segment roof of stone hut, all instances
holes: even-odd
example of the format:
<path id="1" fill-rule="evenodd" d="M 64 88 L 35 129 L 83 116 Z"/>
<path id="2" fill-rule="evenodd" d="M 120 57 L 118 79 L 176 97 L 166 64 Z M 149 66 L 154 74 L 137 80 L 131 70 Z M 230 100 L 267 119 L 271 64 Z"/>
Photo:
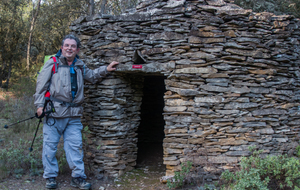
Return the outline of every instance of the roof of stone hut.
<path id="1" fill-rule="evenodd" d="M 187 12 L 188 12 L 190 8 L 188 5 L 192 3 L 196 3 L 199 8 L 205 10 L 209 10 L 218 14 L 221 14 L 226 12 L 226 14 L 248 14 L 253 11 L 249 10 L 245 10 L 237 5 L 236 4 L 232 4 L 230 0 L 200 0 L 196 1 L 184 0 L 145 0 L 140 2 L 138 6 L 136 7 L 136 11 L 140 13 L 149 13 L 154 14 L 162 10 L 169 10 L 180 7 L 185 8 Z"/>
<path id="2" fill-rule="evenodd" d="M 164 13 L 176 13 L 176 10 L 180 12 L 184 11 L 186 16 L 190 16 L 192 10 L 191 6 L 196 4 L 199 9 L 202 10 L 213 12 L 216 14 L 235 15 L 248 15 L 253 11 L 249 9 L 244 9 L 235 4 L 232 3 L 232 0 L 195 0 L 197 1 L 189 0 L 142 0 L 137 6 L 136 8 L 127 10 L 126 12 L 120 15 L 96 14 L 92 16 L 83 16 L 74 21 L 72 24 L 79 24 L 88 21 L 95 20 L 98 18 L 111 18 L 119 20 L 127 20 L 131 18 L 127 16 L 133 15 L 138 16 L 136 15 L 150 16 L 161 15 Z M 272 16 L 274 14 L 270 13 L 268 14 Z"/>
<path id="3" fill-rule="evenodd" d="M 268 21 L 275 20 L 285 20 L 290 19 L 295 16 L 291 15 L 280 15 L 278 16 L 272 13 L 267 12 L 259 13 L 255 13 L 250 9 L 244 9 L 237 5 L 233 3 L 233 0 L 142 0 L 137 6 L 136 8 L 127 10 L 126 12 L 120 15 L 96 14 L 92 16 L 83 16 L 74 21 L 71 25 L 81 24 L 81 23 L 99 19 L 103 18 L 107 19 L 109 18 L 114 20 L 123 21 L 137 21 L 140 19 L 142 22 L 146 17 L 148 21 L 149 20 L 153 19 L 153 16 L 160 16 L 166 14 L 176 14 L 176 10 L 179 13 L 185 12 L 185 16 L 191 16 L 192 12 L 192 6 L 198 6 L 199 10 L 203 10 L 208 12 L 212 12 L 216 15 L 226 15 L 235 16 L 239 15 L 242 16 L 251 15 L 251 19 Z M 152 17 L 151 19 L 148 17 Z M 71 28 L 72 31 L 72 25 Z"/>

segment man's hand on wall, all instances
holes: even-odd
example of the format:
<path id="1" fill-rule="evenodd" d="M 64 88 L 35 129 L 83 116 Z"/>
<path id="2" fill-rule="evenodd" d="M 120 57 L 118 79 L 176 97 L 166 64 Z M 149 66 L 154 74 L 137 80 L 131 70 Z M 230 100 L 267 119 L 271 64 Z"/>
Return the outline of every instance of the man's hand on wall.
<path id="1" fill-rule="evenodd" d="M 115 61 L 111 62 L 107 67 L 107 71 L 110 71 L 108 72 L 116 70 L 116 67 L 119 63 Z"/>

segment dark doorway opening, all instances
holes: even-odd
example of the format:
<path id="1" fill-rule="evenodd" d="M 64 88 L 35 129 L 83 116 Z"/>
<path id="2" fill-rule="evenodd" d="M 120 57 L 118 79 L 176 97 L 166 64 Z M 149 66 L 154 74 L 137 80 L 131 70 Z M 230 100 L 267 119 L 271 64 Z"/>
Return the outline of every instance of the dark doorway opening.
<path id="1" fill-rule="evenodd" d="M 166 90 L 164 82 L 165 76 L 145 76 L 144 80 L 143 97 L 141 107 L 141 122 L 137 132 L 138 134 L 138 140 L 137 167 L 160 167 L 156 169 L 163 169 L 163 140 L 165 136 L 164 131 L 165 122 L 163 117 L 164 99 L 164 94 Z"/>

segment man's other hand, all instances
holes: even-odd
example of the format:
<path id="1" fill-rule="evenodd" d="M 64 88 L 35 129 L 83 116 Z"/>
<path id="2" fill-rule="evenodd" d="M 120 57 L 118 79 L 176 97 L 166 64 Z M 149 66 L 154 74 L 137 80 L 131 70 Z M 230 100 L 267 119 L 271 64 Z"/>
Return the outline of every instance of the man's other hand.
<path id="1" fill-rule="evenodd" d="M 41 107 L 37 109 L 37 115 L 40 116 L 42 115 L 43 111 L 43 107 Z"/>
<path id="2" fill-rule="evenodd" d="M 116 70 L 116 67 L 119 63 L 115 61 L 111 62 L 107 67 L 107 71 L 111 72 L 112 71 Z"/>

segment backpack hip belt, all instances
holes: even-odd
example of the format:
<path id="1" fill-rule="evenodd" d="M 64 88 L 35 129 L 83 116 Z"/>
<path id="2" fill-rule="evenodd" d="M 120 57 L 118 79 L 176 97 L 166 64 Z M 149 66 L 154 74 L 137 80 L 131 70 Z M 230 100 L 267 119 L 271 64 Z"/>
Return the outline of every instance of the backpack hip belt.
<path id="1" fill-rule="evenodd" d="M 62 104 L 61 105 L 65 106 L 66 107 L 78 107 L 82 105 L 80 104 L 68 102 L 63 101 L 58 99 L 51 96 L 50 99 L 52 101 L 58 102 Z"/>

